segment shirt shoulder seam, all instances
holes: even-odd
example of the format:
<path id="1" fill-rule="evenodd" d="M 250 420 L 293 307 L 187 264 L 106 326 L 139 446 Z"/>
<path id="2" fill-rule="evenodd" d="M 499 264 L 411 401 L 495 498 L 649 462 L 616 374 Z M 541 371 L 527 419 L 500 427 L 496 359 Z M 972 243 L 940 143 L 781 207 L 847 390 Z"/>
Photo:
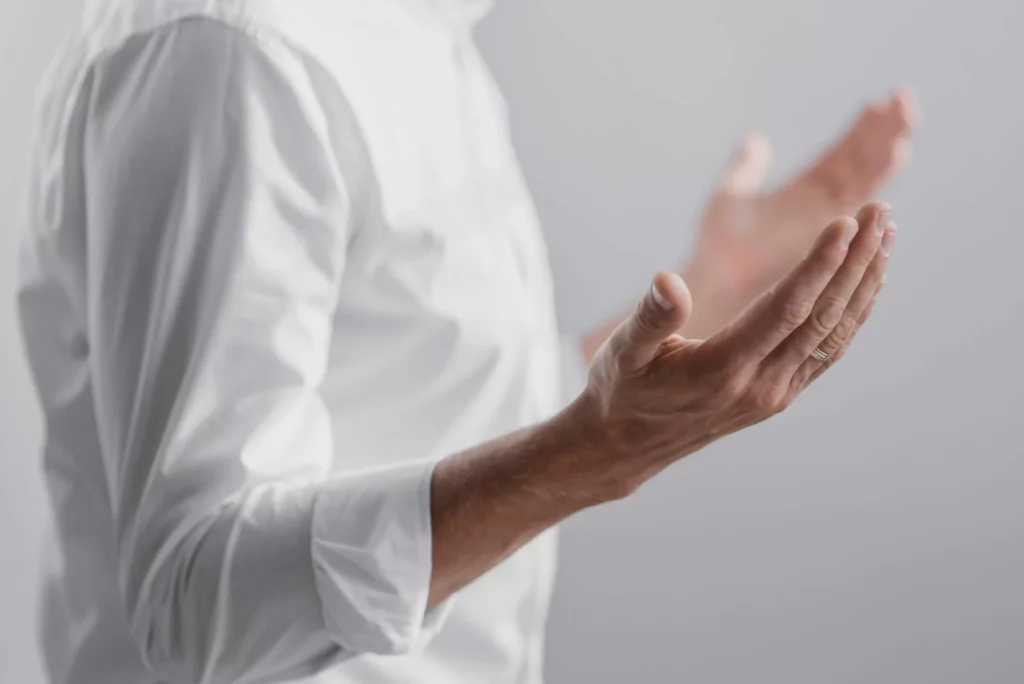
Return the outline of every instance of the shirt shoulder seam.
<path id="1" fill-rule="evenodd" d="M 125 29 L 108 33 L 109 27 L 95 26 L 77 37 L 67 50 L 72 52 L 73 72 L 67 76 L 69 84 L 65 88 L 52 84 L 48 87 L 61 89 L 60 122 L 56 129 L 55 135 L 59 141 L 55 148 L 63 150 L 75 112 L 90 74 L 102 60 L 124 48 L 132 39 L 152 35 L 186 21 L 206 21 L 218 24 L 251 40 L 258 49 L 273 51 L 283 49 L 300 61 L 304 58 L 316 58 L 272 26 L 240 11 L 229 11 L 216 4 L 215 9 L 205 5 L 200 7 L 183 7 L 175 11 L 155 12 L 150 20 L 138 22 Z M 60 230 L 59 218 L 49 216 L 33 207 L 32 212 L 38 217 L 42 235 L 48 235 Z M 91 32 L 101 36 L 95 44 L 89 45 Z"/>

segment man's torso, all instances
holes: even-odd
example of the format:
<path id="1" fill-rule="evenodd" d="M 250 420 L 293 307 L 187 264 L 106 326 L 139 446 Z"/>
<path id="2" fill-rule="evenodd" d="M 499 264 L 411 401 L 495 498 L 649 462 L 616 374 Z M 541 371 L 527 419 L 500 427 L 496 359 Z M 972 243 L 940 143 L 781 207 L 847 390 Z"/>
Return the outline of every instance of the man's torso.
<path id="1" fill-rule="evenodd" d="M 269 32 L 302 55 L 325 80 L 318 87 L 337 89 L 345 98 L 337 117 L 350 123 L 331 131 L 339 147 L 356 144 L 365 154 L 345 272 L 338 301 L 324 393 L 339 446 L 337 471 L 398 462 L 411 456 L 438 458 L 544 418 L 558 408 L 561 383 L 551 287 L 543 241 L 508 138 L 503 104 L 469 36 L 473 8 L 452 0 L 439 9 L 427 0 L 232 2 L 98 0 L 92 3 L 82 30 L 52 68 L 41 94 L 39 134 L 35 152 L 29 240 L 37 253 L 49 250 L 50 232 L 86 232 L 74 195 L 64 183 L 67 146 L 77 143 L 66 114 L 92 59 L 130 37 L 178 20 L 199 16 L 223 22 L 256 37 Z M 99 672 L 115 683 L 140 671 L 120 615 L 102 497 L 86 451 L 99 445 L 77 433 L 90 398 L 74 394 L 81 368 L 75 358 L 50 354 L 51 380 L 39 384 L 49 423 L 44 461 L 54 502 L 62 560 L 46 596 L 46 648 L 56 670 L 86 684 Z M 553 536 L 548 533 L 461 592 L 445 627 L 422 653 L 398 657 L 362 656 L 321 674 L 316 682 L 528 682 L 539 682 L 544 619 L 554 571 Z M 28 287 L 74 287 L 82 266 L 57 253 L 29 261 Z M 26 335 L 60 334 L 59 306 Z"/>

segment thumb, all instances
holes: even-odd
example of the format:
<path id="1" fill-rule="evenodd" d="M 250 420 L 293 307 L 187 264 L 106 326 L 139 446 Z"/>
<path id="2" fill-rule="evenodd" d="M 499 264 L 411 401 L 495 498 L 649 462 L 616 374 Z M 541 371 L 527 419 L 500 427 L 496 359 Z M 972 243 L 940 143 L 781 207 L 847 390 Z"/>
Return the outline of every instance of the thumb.
<path id="1" fill-rule="evenodd" d="M 763 183 L 772 160 L 772 148 L 766 137 L 758 133 L 753 133 L 748 135 L 740 142 L 719 182 L 719 190 L 733 194 L 749 194 L 758 191 Z"/>
<path id="2" fill-rule="evenodd" d="M 651 286 L 637 307 L 633 315 L 622 324 L 614 335 L 618 338 L 614 347 L 623 365 L 631 370 L 639 370 L 652 361 L 664 341 L 678 331 L 689 317 L 692 310 L 692 300 L 689 290 L 680 276 L 671 272 L 660 272 L 654 278 Z"/>

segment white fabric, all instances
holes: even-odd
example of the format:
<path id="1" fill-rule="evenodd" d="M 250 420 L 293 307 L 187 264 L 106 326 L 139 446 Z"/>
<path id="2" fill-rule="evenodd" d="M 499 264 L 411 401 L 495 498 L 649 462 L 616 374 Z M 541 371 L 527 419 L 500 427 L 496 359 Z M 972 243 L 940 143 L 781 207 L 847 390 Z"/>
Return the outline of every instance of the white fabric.
<path id="1" fill-rule="evenodd" d="M 561 355 L 544 244 L 509 141 L 502 102 L 468 34 L 487 3 L 447 0 L 91 0 L 82 25 L 58 56 L 40 89 L 20 301 L 26 344 L 47 422 L 43 460 L 55 515 L 55 561 L 44 598 L 44 647 L 53 683 L 102 684 L 267 682 L 485 684 L 540 682 L 543 625 L 554 571 L 554 538 L 546 534 L 436 609 L 425 611 L 431 568 L 429 481 L 437 459 L 551 415 L 561 403 Z"/>

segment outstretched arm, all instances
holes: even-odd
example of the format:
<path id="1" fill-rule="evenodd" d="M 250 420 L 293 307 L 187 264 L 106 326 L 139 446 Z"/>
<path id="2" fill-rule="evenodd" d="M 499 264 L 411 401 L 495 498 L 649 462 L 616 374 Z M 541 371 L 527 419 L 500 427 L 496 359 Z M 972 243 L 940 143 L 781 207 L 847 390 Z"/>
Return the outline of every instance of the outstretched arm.
<path id="1" fill-rule="evenodd" d="M 440 601 L 491 567 L 532 537 L 580 509 L 624 497 L 674 461 L 730 433 L 760 421 L 787 407 L 811 381 L 839 358 L 867 316 L 884 279 L 889 257 L 880 249 L 889 208 L 870 204 L 854 219 L 835 220 L 822 234 L 806 258 L 770 292 L 738 319 L 704 342 L 678 336 L 695 311 L 685 283 L 675 274 L 661 273 L 633 313 L 617 327 L 596 355 L 585 392 L 552 420 L 442 461 L 433 475 L 432 508 L 434 574 L 431 581 L 431 602 Z M 830 356 L 825 364 L 810 356 L 816 347 Z"/>

